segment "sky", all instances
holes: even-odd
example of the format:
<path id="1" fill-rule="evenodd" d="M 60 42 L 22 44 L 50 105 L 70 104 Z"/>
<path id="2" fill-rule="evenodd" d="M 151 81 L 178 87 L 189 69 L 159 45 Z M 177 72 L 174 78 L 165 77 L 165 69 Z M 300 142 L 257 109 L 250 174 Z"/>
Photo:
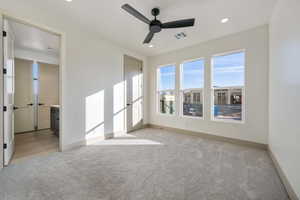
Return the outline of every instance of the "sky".
<path id="1" fill-rule="evenodd" d="M 216 56 L 212 58 L 213 86 L 216 87 L 221 87 L 244 86 L 244 62 L 245 52 L 231 54 L 223 56 Z M 181 89 L 198 88 L 203 88 L 204 82 L 204 60 L 194 60 L 196 61 L 187 62 L 182 65 L 182 72 Z M 170 65 L 160 68 L 159 69 L 159 75 L 160 81 L 159 90 L 168 90 L 175 89 L 175 70 L 176 70 L 174 65 Z"/>
<path id="2" fill-rule="evenodd" d="M 244 85 L 244 62 L 245 54 L 246 53 L 242 52 L 241 53 L 237 53 L 223 56 L 213 57 L 213 86 L 218 87 L 242 86 Z"/>

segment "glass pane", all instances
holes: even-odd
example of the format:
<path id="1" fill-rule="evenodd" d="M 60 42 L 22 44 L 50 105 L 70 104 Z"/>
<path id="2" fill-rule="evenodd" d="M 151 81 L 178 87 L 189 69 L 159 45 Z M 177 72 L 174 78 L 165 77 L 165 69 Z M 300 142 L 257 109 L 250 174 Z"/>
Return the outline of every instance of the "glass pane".
<path id="1" fill-rule="evenodd" d="M 38 63 L 34 62 L 32 65 L 32 69 L 33 83 L 33 91 L 34 95 L 38 95 L 39 91 L 39 67 Z"/>
<path id="2" fill-rule="evenodd" d="M 242 89 L 232 88 L 228 88 L 230 89 L 215 89 L 214 92 L 214 115 L 215 119 L 223 119 L 238 120 L 242 120 Z"/>
<path id="3" fill-rule="evenodd" d="M 203 117 L 203 108 L 202 95 L 202 91 L 185 91 L 182 93 L 183 97 L 183 115 L 188 116 Z"/>
<path id="4" fill-rule="evenodd" d="M 9 94 L 13 94 L 14 92 L 13 84 L 14 80 L 14 78 L 12 77 L 6 77 L 6 92 Z"/>
<path id="5" fill-rule="evenodd" d="M 242 97 L 244 85 L 245 61 L 245 52 L 240 52 L 221 56 L 217 56 L 213 57 L 213 76 L 214 98 L 214 119 L 231 120 L 242 120 Z"/>
<path id="6" fill-rule="evenodd" d="M 6 64 L 6 68 L 7 72 L 6 70 L 6 76 L 10 76 L 10 77 L 14 76 L 14 60 L 12 59 L 8 59 Z"/>
<path id="7" fill-rule="evenodd" d="M 175 112 L 175 96 L 174 92 L 160 92 L 159 95 L 160 103 L 159 107 L 160 111 L 160 113 L 167 114 L 174 114 Z"/>
<path id="8" fill-rule="evenodd" d="M 175 75 L 176 67 L 172 65 L 169 66 L 161 67 L 158 69 L 158 86 L 159 91 L 166 90 L 171 90 L 175 89 Z"/>
<path id="9" fill-rule="evenodd" d="M 39 77 L 39 67 L 38 63 L 34 62 L 32 66 L 32 70 L 33 76 L 34 79 L 38 79 Z"/>
<path id="10" fill-rule="evenodd" d="M 39 81 L 37 80 L 33 80 L 33 93 L 34 95 L 38 95 L 39 93 Z"/>
<path id="11" fill-rule="evenodd" d="M 194 60 L 196 61 L 187 62 L 182 64 L 182 84 L 181 88 L 184 89 L 188 89 L 203 88 L 204 84 L 204 60 Z"/>
<path id="12" fill-rule="evenodd" d="M 244 73 L 245 53 L 243 52 L 238 52 L 240 53 L 236 53 L 222 56 L 217 56 L 213 57 L 213 87 L 216 88 L 223 87 L 244 86 Z"/>

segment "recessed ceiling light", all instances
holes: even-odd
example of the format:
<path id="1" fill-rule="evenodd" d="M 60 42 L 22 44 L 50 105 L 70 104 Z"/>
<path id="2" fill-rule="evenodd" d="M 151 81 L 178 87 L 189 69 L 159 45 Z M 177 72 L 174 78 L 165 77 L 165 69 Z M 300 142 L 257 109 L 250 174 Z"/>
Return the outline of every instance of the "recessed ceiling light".
<path id="1" fill-rule="evenodd" d="M 221 23 L 227 23 L 229 20 L 229 18 L 223 18 L 221 21 Z"/>
<path id="2" fill-rule="evenodd" d="M 152 48 L 155 46 L 151 44 L 147 47 Z"/>
<path id="3" fill-rule="evenodd" d="M 72 2 L 72 0 L 64 0 L 67 2 Z"/>

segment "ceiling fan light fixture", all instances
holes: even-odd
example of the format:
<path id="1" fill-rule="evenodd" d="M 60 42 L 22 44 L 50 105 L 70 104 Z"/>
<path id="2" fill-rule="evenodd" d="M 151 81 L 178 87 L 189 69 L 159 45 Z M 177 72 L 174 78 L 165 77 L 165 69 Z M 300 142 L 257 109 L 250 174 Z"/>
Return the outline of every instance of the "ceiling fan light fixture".
<path id="1" fill-rule="evenodd" d="M 151 44 L 147 47 L 152 48 L 155 46 L 152 44 Z"/>

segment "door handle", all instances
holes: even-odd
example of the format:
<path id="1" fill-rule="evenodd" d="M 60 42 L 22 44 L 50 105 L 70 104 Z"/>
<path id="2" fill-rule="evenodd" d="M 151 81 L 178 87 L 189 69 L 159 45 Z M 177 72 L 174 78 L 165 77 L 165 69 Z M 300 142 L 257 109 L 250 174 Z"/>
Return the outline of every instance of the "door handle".
<path id="1" fill-rule="evenodd" d="M 25 109 L 29 107 L 27 106 L 15 106 L 14 104 L 13 109 L 14 110 Z"/>
<path id="2" fill-rule="evenodd" d="M 29 106 L 33 106 L 33 103 L 28 103 L 30 104 L 26 104 Z"/>
<path id="3" fill-rule="evenodd" d="M 44 103 L 40 103 L 38 104 L 39 106 L 46 105 Z"/>
<path id="4" fill-rule="evenodd" d="M 127 106 L 131 106 L 131 104 L 127 104 Z"/>

